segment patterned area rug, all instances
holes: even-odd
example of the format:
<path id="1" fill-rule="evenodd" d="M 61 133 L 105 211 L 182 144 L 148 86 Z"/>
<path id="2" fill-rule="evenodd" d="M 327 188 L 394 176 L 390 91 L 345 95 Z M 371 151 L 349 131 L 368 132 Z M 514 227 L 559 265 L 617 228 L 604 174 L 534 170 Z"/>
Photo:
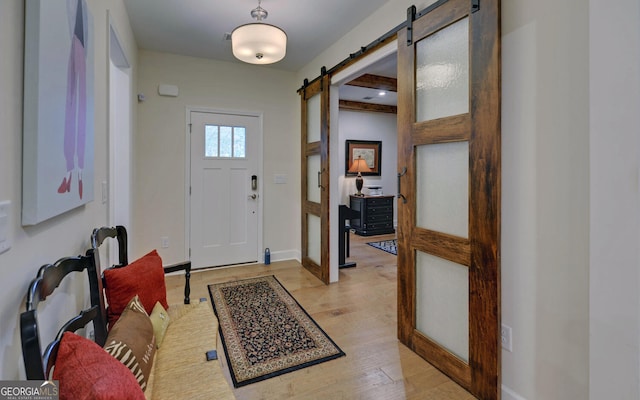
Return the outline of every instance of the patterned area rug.
<path id="1" fill-rule="evenodd" d="M 367 244 L 371 246 L 382 250 L 392 254 L 397 255 L 397 242 L 396 238 L 391 240 L 380 241 L 374 242 L 368 242 Z"/>
<path id="2" fill-rule="evenodd" d="M 219 320 L 220 332 L 234 387 L 239 387 L 340 357 L 346 355 L 326 334 L 278 281 L 274 276 L 262 277 L 218 284 L 213 284 L 208 286 L 214 310 Z"/>

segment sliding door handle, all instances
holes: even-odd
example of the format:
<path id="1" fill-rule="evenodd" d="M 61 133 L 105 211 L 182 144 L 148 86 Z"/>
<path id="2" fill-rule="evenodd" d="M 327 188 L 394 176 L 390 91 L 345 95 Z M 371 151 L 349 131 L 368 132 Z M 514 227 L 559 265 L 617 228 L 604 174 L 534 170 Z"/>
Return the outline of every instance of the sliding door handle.
<path id="1" fill-rule="evenodd" d="M 317 176 L 317 187 L 320 188 L 322 189 L 320 190 L 325 190 L 325 187 L 322 186 L 322 174 L 325 170 L 323 169 L 322 171 L 318 171 Z"/>
<path id="2" fill-rule="evenodd" d="M 402 171 L 402 172 L 397 174 L 397 197 L 398 199 L 402 199 L 406 205 L 407 201 L 406 197 L 402 194 L 401 189 L 401 178 L 407 173 L 407 169 L 405 166 Z"/>

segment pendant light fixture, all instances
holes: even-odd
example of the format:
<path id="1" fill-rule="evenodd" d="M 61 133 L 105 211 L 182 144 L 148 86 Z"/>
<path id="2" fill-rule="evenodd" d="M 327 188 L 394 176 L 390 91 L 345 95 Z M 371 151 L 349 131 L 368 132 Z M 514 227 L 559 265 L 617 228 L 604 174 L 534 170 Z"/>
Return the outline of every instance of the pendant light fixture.
<path id="1" fill-rule="evenodd" d="M 269 64 L 274 63 L 283 59 L 286 53 L 287 37 L 286 33 L 281 29 L 275 26 L 261 22 L 268 17 L 268 12 L 261 7 L 261 0 L 258 0 L 258 7 L 251 11 L 251 15 L 257 22 L 242 25 L 236 28 L 231 34 L 232 46 L 232 50 L 235 57 L 241 61 L 253 64 Z"/>

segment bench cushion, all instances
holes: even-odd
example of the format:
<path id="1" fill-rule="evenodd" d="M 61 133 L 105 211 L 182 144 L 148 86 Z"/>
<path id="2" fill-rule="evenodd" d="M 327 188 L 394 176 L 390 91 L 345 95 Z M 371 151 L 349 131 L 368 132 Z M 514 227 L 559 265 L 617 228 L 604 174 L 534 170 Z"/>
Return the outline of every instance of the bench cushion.
<path id="1" fill-rule="evenodd" d="M 223 372 L 220 360 L 206 361 L 206 352 L 216 348 L 218 324 L 210 303 L 205 301 L 188 305 L 172 304 L 168 311 L 171 321 L 165 335 L 162 347 L 157 351 L 152 376 L 145 394 L 148 399 L 156 400 L 195 399 L 235 399 L 233 393 Z"/>

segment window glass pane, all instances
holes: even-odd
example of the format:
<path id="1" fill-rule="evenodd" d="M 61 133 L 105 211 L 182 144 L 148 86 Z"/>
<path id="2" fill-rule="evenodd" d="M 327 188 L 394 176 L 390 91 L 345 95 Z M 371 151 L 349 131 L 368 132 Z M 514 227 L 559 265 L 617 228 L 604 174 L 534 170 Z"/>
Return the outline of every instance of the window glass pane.
<path id="1" fill-rule="evenodd" d="M 243 127 L 234 127 L 234 131 L 233 140 L 234 143 L 233 148 L 233 154 L 234 158 L 242 158 L 246 157 L 246 148 L 245 143 L 246 129 Z"/>
<path id="2" fill-rule="evenodd" d="M 219 156 L 228 158 L 232 157 L 232 139 L 233 135 L 232 132 L 232 128 L 227 126 L 220 126 L 220 145 Z"/>
<path id="3" fill-rule="evenodd" d="M 205 157 L 218 157 L 218 126 L 214 125 L 205 125 Z"/>
<path id="4" fill-rule="evenodd" d="M 317 94 L 307 100 L 307 142 L 310 143 L 316 142 L 321 140 L 320 129 L 321 131 L 321 98 L 320 94 Z"/>
<path id="5" fill-rule="evenodd" d="M 321 220 L 318 216 L 311 214 L 307 214 L 307 225 L 308 233 L 307 231 L 308 244 L 307 248 L 308 256 L 312 261 L 321 266 Z"/>
<path id="6" fill-rule="evenodd" d="M 417 171 L 416 184 L 416 224 L 420 227 L 461 237 L 468 238 L 469 202 L 469 142 L 456 142 L 416 146 L 416 167 Z"/>
<path id="7" fill-rule="evenodd" d="M 321 201 L 321 189 L 318 183 L 318 174 L 321 170 L 321 157 L 318 153 L 317 155 L 311 155 L 307 157 L 307 200 L 311 202 L 320 203 Z"/>
<path id="8" fill-rule="evenodd" d="M 416 43 L 416 114 L 417 122 L 425 121 L 469 112 L 469 45 L 468 41 L 469 31 L 468 18 L 465 18 Z"/>
<path id="9" fill-rule="evenodd" d="M 468 301 L 469 297 L 468 268 L 464 266 L 423 252 L 416 251 L 416 329 L 452 352 L 467 363 L 469 359 L 469 324 Z"/>

